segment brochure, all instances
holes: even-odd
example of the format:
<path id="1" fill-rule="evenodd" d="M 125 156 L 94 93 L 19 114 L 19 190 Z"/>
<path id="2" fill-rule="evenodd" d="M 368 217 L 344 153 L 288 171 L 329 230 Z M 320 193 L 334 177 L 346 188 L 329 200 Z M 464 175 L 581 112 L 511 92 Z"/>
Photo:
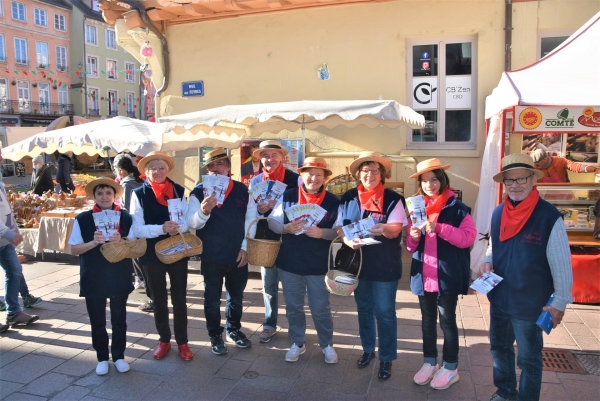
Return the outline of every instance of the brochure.
<path id="1" fill-rule="evenodd" d="M 94 223 L 96 227 L 96 231 L 100 231 L 103 235 L 105 240 L 108 241 L 110 237 L 118 231 L 120 220 L 120 212 L 112 210 L 104 210 L 104 211 L 93 213 L 93 217 Z"/>
<path id="2" fill-rule="evenodd" d="M 420 195 L 406 198 L 406 202 L 407 208 L 409 212 L 409 217 L 411 220 L 413 226 L 420 228 L 427 223 L 427 218 L 424 197 Z"/>
<path id="3" fill-rule="evenodd" d="M 266 196 L 266 200 L 273 200 L 277 201 L 283 194 L 287 187 L 287 186 L 288 185 L 278 181 L 270 181 L 270 183 L 272 183 Z"/>
<path id="4" fill-rule="evenodd" d="M 229 185 L 230 181 L 230 177 L 222 175 L 216 175 L 215 178 L 215 191 L 217 199 L 217 203 L 218 205 L 222 205 L 225 199 L 225 194 Z"/>
<path id="5" fill-rule="evenodd" d="M 257 203 L 273 200 L 277 201 L 283 194 L 287 187 L 287 185 L 281 182 L 277 181 L 266 180 L 268 181 L 262 181 L 252 187 L 249 191 L 250 195 L 255 201 Z"/>
<path id="6" fill-rule="evenodd" d="M 205 198 L 216 194 L 216 176 L 214 175 L 202 175 L 203 193 Z"/>
<path id="7" fill-rule="evenodd" d="M 550 334 L 550 333 L 553 328 L 553 321 L 551 313 L 548 311 L 544 310 L 540 315 L 537 320 L 536 323 L 546 334 Z M 554 298 L 553 294 L 549 299 L 546 305 L 547 306 L 549 306 L 552 302 Z"/>
<path id="8" fill-rule="evenodd" d="M 184 249 L 189 249 L 193 248 L 189 245 L 188 244 L 186 248 L 184 248 L 184 243 L 179 243 L 172 246 L 161 251 L 160 253 L 164 255 L 168 255 L 184 251 Z"/>
<path id="9" fill-rule="evenodd" d="M 286 214 L 290 222 L 300 221 L 301 220 L 305 222 L 304 227 L 305 228 L 312 226 L 316 226 L 323 218 L 327 213 L 327 211 L 318 205 L 314 204 L 304 204 L 300 205 L 295 205 L 288 208 L 284 211 Z M 301 231 L 295 235 L 301 235 L 304 231 L 305 230 Z"/>
<path id="10" fill-rule="evenodd" d="M 487 294 L 499 284 L 503 279 L 503 278 L 495 274 L 490 272 L 491 273 L 485 273 L 480 277 L 473 282 L 470 287 L 471 288 L 483 294 Z"/>
<path id="11" fill-rule="evenodd" d="M 174 199 L 167 199 L 169 216 L 170 220 L 176 222 L 179 226 L 185 225 L 185 220 L 183 210 L 182 200 L 179 198 Z"/>
<path id="12" fill-rule="evenodd" d="M 348 274 L 349 275 L 340 275 L 336 277 L 334 281 L 345 284 L 351 285 L 356 283 L 356 276 Z"/>
<path id="13" fill-rule="evenodd" d="M 347 225 L 342 227 L 344 234 L 347 239 L 352 240 L 358 243 L 367 245 L 378 244 L 382 242 L 376 240 L 371 237 L 371 233 L 368 231 L 376 224 L 371 216 L 369 216 L 366 218 L 358 221 Z"/>

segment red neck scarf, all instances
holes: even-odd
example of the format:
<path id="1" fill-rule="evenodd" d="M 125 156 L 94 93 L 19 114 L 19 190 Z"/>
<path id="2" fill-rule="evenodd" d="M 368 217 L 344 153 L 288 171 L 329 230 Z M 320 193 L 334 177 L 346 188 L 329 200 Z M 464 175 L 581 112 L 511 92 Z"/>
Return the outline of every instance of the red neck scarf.
<path id="1" fill-rule="evenodd" d="M 520 232 L 532 213 L 534 208 L 538 202 L 539 198 L 539 193 L 536 186 L 534 187 L 530 194 L 516 206 L 514 206 L 509 199 L 507 194 L 504 201 L 504 207 L 502 212 L 499 237 L 501 241 L 505 241 L 511 238 Z"/>
<path id="2" fill-rule="evenodd" d="M 374 190 L 366 191 L 362 183 L 357 187 L 358 191 L 359 199 L 361 204 L 366 210 L 374 212 L 383 213 L 383 207 L 384 187 L 381 182 Z"/>
<path id="3" fill-rule="evenodd" d="M 305 188 L 304 184 L 299 186 L 298 198 L 298 202 L 300 205 L 305 204 L 312 204 L 321 205 L 325 198 L 326 192 L 322 187 L 318 193 L 314 194 L 307 192 Z"/>
<path id="4" fill-rule="evenodd" d="M 234 180 L 230 179 L 228 186 L 225 193 L 223 202 L 226 200 L 234 185 L 233 181 Z M 216 206 L 220 209 L 223 204 L 219 205 Z"/>
<path id="5" fill-rule="evenodd" d="M 155 195 L 156 199 L 159 204 L 164 206 L 168 206 L 167 199 L 174 199 L 174 187 L 172 183 L 167 179 L 162 183 L 156 183 L 149 180 L 148 181 Z"/>
<path id="6" fill-rule="evenodd" d="M 92 211 L 93 213 L 102 212 L 103 210 L 96 204 L 94 204 Z M 112 210 L 116 211 L 120 211 L 120 206 L 113 203 L 112 208 Z"/>
<path id="7" fill-rule="evenodd" d="M 427 217 L 429 222 L 435 222 L 441 211 L 446 204 L 450 196 L 450 189 L 446 188 L 438 197 L 438 198 L 434 200 L 430 196 L 424 195 L 425 202 L 426 206 L 426 211 Z"/>
<path id="8" fill-rule="evenodd" d="M 282 162 L 280 164 L 276 169 L 271 171 L 272 172 L 267 172 L 265 167 L 263 167 L 263 175 L 262 180 L 264 181 L 268 180 L 284 182 L 285 171 L 286 169 Z"/>

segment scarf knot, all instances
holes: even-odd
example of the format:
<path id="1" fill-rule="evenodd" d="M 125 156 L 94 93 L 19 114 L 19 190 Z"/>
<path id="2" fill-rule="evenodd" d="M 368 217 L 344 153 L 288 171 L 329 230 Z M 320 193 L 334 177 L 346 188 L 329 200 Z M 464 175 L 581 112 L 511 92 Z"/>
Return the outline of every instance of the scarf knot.
<path id="1" fill-rule="evenodd" d="M 499 237 L 500 241 L 505 241 L 513 237 L 518 234 L 528 220 L 539 200 L 539 192 L 535 186 L 528 196 L 522 201 L 515 206 L 511 203 L 507 194 L 504 201 L 504 206 L 502 212 L 500 226 L 500 232 Z"/>
<path id="2" fill-rule="evenodd" d="M 164 206 L 168 206 L 167 199 L 174 199 L 174 187 L 172 182 L 168 178 L 162 183 L 158 183 L 147 180 L 155 195 L 157 201 L 160 205 Z"/>
<path id="3" fill-rule="evenodd" d="M 377 187 L 371 190 L 366 190 L 361 182 L 357 188 L 360 203 L 364 208 L 366 210 L 379 213 L 383 213 L 383 212 L 384 185 L 380 182 Z"/>

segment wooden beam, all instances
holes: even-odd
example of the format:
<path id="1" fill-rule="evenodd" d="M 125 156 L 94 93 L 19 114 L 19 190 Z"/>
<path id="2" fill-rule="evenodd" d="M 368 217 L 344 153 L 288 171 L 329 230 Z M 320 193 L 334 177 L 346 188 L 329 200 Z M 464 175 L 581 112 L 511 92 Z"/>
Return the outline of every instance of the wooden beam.
<path id="1" fill-rule="evenodd" d="M 194 16 L 200 16 L 211 15 L 215 13 L 215 12 L 207 8 L 197 4 L 183 4 L 183 8 L 186 14 Z"/>
<path id="2" fill-rule="evenodd" d="M 150 19 L 154 21 L 171 20 L 178 18 L 178 15 L 172 13 L 164 9 L 155 9 L 151 10 L 147 10 L 147 14 Z"/>

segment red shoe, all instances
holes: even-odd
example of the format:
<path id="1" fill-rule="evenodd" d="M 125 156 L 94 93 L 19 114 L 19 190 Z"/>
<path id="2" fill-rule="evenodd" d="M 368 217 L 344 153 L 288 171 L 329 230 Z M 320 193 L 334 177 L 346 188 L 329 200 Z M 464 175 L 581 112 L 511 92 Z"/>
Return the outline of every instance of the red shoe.
<path id="1" fill-rule="evenodd" d="M 193 354 L 189 348 L 187 342 L 186 344 L 180 345 L 178 345 L 178 349 L 181 357 L 183 360 L 189 361 L 193 359 Z"/>
<path id="2" fill-rule="evenodd" d="M 153 355 L 155 359 L 159 360 L 163 358 L 171 348 L 171 346 L 170 342 L 160 342 L 160 340 L 158 346 L 155 350 Z"/>

